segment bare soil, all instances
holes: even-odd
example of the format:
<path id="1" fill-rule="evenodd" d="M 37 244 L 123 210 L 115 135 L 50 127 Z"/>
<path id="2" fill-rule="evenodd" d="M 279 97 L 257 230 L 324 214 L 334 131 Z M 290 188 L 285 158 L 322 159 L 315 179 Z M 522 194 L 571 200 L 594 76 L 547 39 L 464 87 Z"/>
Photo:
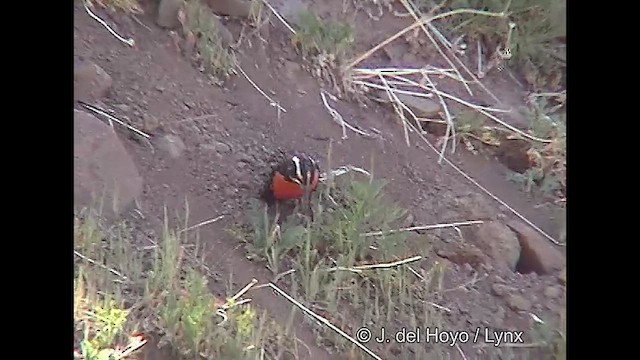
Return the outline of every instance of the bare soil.
<path id="1" fill-rule="evenodd" d="M 76 56 L 90 59 L 111 74 L 114 85 L 102 104 L 138 128 L 148 128 L 155 118 L 161 125 L 149 132 L 156 138 L 168 133 L 178 135 L 187 147 L 181 156 L 174 159 L 131 134 L 123 136 L 125 145 L 132 155 L 144 180 L 144 191 L 137 205 L 149 227 L 158 230 L 165 208 L 180 212 L 188 199 L 190 223 L 194 224 L 225 214 L 224 220 L 200 228 L 200 237 L 208 249 L 207 262 L 219 281 L 212 283 L 213 290 L 221 296 L 230 273 L 238 289 L 255 278 L 263 282 L 270 281 L 271 275 L 264 266 L 247 260 L 245 250 L 225 229 L 246 222 L 247 201 L 257 195 L 259 182 L 267 169 L 263 165 L 273 148 L 300 149 L 314 154 L 326 164 L 326 152 L 332 138 L 332 167 L 348 164 L 370 169 L 372 162 L 375 176 L 390 181 L 385 191 L 391 199 L 409 211 L 415 224 L 432 224 L 466 220 L 513 218 L 513 214 L 451 168 L 437 163 L 438 156 L 416 138 L 410 148 L 405 144 L 402 128 L 391 109 L 375 105 L 365 109 L 346 101 L 338 101 L 337 109 L 347 121 L 364 129 L 377 128 L 385 139 L 368 139 L 351 132 L 348 139 L 342 139 L 342 130 L 322 106 L 319 82 L 301 67 L 302 60 L 291 45 L 288 31 L 275 18 L 261 34 L 266 42 L 253 37 L 251 48 L 244 42 L 239 57 L 241 66 L 250 78 L 287 110 L 278 117 L 275 109 L 242 75 L 234 76 L 221 87 L 211 84 L 206 76 L 178 52 L 168 32 L 156 26 L 154 21 L 155 5 L 144 6 L 147 14 L 137 17 L 148 29 L 126 16 L 101 15 L 121 33 L 134 38 L 137 46 L 129 49 L 86 13 L 81 5 L 76 5 L 74 20 L 74 48 Z M 560 285 L 556 275 L 523 274 L 492 269 L 468 287 L 459 285 L 471 282 L 474 269 L 463 261 L 448 267 L 444 288 L 449 288 L 442 305 L 452 310 L 445 319 L 452 329 L 473 329 L 478 326 L 529 331 L 532 325 L 531 312 L 544 319 L 555 319 L 564 307 L 564 301 L 544 293 Z M 551 208 L 538 206 L 542 200 L 525 195 L 518 186 L 506 180 L 507 168 L 494 158 L 471 154 L 459 146 L 456 154 L 448 157 L 483 186 L 556 239 L 559 231 Z M 386 16 L 376 22 L 360 11 L 355 22 L 357 33 L 353 54 L 361 53 L 408 24 L 408 19 Z M 319 15 L 341 16 L 342 8 L 326 0 L 280 0 L 271 4 L 288 19 L 304 6 L 314 9 Z M 289 303 L 266 288 L 252 292 L 253 303 L 264 309 L 277 320 L 285 324 L 292 309 Z M 498 73 L 484 82 L 510 106 L 521 107 L 525 92 L 503 74 Z M 300 321 L 295 330 L 298 338 L 310 347 L 311 354 L 301 353 L 307 360 L 336 358 L 316 342 L 316 335 Z M 434 251 L 451 249 L 450 239 L 457 233 L 442 230 L 432 233 Z M 529 311 L 514 311 L 509 296 L 524 297 L 531 305 Z M 490 357 L 468 344 L 461 347 L 468 359 Z M 366 62 L 390 65 L 395 60 L 382 52 Z M 227 26 L 237 40 L 240 30 L 238 20 L 229 20 Z M 511 295 L 500 294 L 496 284 L 506 287 Z M 458 350 L 451 348 L 451 358 L 462 358 Z"/>

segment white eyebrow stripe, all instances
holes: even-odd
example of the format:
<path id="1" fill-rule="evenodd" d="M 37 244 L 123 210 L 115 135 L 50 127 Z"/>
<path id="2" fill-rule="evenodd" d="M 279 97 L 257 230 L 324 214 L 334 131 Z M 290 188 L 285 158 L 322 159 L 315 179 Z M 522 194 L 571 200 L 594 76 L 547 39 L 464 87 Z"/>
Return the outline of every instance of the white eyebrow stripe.
<path id="1" fill-rule="evenodd" d="M 301 181 L 303 178 L 300 165 L 300 160 L 297 156 L 293 156 L 292 159 L 293 163 L 294 162 L 296 170 L 296 174 Z"/>

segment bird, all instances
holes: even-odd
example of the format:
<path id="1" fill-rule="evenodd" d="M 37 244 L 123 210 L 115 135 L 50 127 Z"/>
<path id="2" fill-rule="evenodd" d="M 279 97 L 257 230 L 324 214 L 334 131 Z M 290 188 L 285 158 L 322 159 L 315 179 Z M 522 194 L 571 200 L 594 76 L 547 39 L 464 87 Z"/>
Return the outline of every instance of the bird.
<path id="1" fill-rule="evenodd" d="M 293 200 L 298 201 L 310 196 L 317 188 L 320 181 L 320 170 L 319 163 L 313 157 L 302 152 L 290 152 L 286 153 L 282 152 L 271 171 L 269 178 L 263 192 L 263 199 L 269 204 L 276 204 Z"/>

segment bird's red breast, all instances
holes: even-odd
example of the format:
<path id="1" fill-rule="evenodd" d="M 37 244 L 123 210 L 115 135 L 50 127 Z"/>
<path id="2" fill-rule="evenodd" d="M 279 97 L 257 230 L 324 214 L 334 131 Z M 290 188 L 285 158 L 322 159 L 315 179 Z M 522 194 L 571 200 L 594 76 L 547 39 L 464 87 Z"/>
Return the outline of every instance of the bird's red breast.
<path id="1" fill-rule="evenodd" d="M 275 200 L 291 200 L 301 198 L 304 194 L 304 187 L 305 183 L 309 194 L 317 188 L 319 181 L 319 169 L 315 160 L 304 154 L 295 154 L 281 163 L 273 173 L 270 186 L 270 190 L 271 194 Z"/>
<path id="2" fill-rule="evenodd" d="M 288 200 L 297 199 L 303 196 L 304 191 L 302 186 L 294 182 L 287 180 L 279 171 L 275 171 L 273 177 L 271 184 L 271 190 L 273 195 L 276 200 Z M 316 190 L 319 180 L 319 172 L 314 171 L 308 190 L 310 192 Z"/>

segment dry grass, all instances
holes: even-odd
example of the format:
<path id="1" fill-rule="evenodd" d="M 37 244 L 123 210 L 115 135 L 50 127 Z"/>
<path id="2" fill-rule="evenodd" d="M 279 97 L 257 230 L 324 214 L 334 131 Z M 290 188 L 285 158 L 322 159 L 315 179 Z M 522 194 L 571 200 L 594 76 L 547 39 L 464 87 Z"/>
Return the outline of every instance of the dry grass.
<path id="1" fill-rule="evenodd" d="M 526 117 L 529 121 L 529 127 L 519 128 L 511 125 L 505 114 L 520 110 L 507 107 L 481 80 L 492 69 L 510 72 L 510 65 L 537 62 L 547 70 L 547 85 L 563 84 L 557 79 L 563 79 L 565 66 L 561 60 L 545 55 L 543 61 L 533 55 L 537 49 L 545 53 L 561 39 L 564 19 L 553 5 L 527 5 L 536 1 L 494 1 L 490 7 L 487 0 L 467 3 L 445 1 L 436 6 L 427 1 L 420 3 L 410 0 L 401 0 L 407 12 L 403 16 L 413 19 L 412 23 L 360 55 L 354 57 L 343 69 L 345 91 L 362 100 L 362 94 L 380 96 L 393 106 L 404 132 L 404 142 L 410 147 L 414 135 L 440 156 L 439 162 L 447 162 L 472 182 L 554 243 L 558 242 L 492 194 L 447 160 L 448 153 L 455 153 L 461 140 L 469 150 L 475 152 L 480 148 L 495 148 L 505 139 L 518 138 L 528 141 L 532 149 L 529 154 L 532 169 L 522 180 L 524 188 L 533 188 L 564 202 L 566 135 L 562 102 L 566 92 L 552 91 L 558 100 L 554 110 L 539 104 L 540 96 L 528 105 Z M 428 65 L 414 69 L 367 68 L 358 66 L 378 51 L 396 41 L 406 40 L 411 43 L 424 36 L 430 51 L 436 51 L 449 66 L 444 68 Z M 439 104 L 439 114 L 432 118 L 421 117 L 403 99 L 407 97 L 426 98 Z M 426 123 L 446 124 L 445 133 L 434 145 L 427 139 L 423 128 Z M 480 37 L 492 44 L 490 49 L 480 43 L 481 52 L 473 52 L 475 39 Z M 491 107 L 479 105 L 480 101 L 490 101 L 489 96 L 498 104 Z M 546 24 L 537 28 L 529 25 L 537 23 Z M 539 91 L 540 86 L 533 86 L 533 90 Z"/>

